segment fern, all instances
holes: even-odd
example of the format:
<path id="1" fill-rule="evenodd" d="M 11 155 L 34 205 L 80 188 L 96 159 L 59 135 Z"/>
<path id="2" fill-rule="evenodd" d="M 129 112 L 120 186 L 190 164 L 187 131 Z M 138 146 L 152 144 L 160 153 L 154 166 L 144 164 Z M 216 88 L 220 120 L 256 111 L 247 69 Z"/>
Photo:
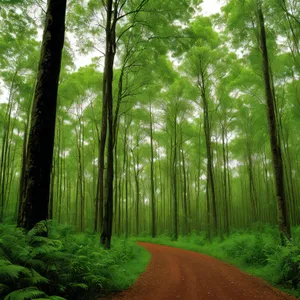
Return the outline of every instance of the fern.
<path id="1" fill-rule="evenodd" d="M 8 261 L 3 259 L 0 259 L 0 278 L 6 282 L 6 280 L 15 280 L 19 278 L 19 274 L 22 272 L 24 272 L 28 270 L 24 267 L 17 265 L 12 264 Z"/>
<path id="2" fill-rule="evenodd" d="M 119 273 L 124 263 L 133 259 L 134 255 L 129 244 L 125 242 L 121 243 L 110 251 L 103 250 L 99 245 L 98 237 L 92 234 L 76 233 L 72 226 L 58 225 L 52 222 L 48 223 L 43 223 L 27 233 L 13 226 L 5 224 L 0 224 L 0 299 L 12 300 L 17 299 L 51 299 L 55 300 L 72 299 L 93 299 L 110 290 L 117 290 L 119 286 L 114 279 L 114 274 Z M 46 229 L 48 230 L 48 237 L 44 236 Z M 122 276 L 126 277 L 125 273 L 121 271 Z"/>
<path id="3" fill-rule="evenodd" d="M 49 280 L 41 275 L 36 271 L 33 269 L 31 269 L 27 271 L 28 276 L 30 279 L 31 284 L 37 285 L 41 284 L 45 284 L 49 282 Z"/>
<path id="4" fill-rule="evenodd" d="M 85 290 L 88 290 L 88 285 L 83 283 L 72 283 L 71 282 L 70 287 L 76 290 L 77 288 Z"/>
<path id="5" fill-rule="evenodd" d="M 7 295 L 4 299 L 5 300 L 29 300 L 38 298 L 46 296 L 45 295 L 45 293 L 41 291 L 34 287 L 27 287 L 27 288 L 16 290 Z"/>

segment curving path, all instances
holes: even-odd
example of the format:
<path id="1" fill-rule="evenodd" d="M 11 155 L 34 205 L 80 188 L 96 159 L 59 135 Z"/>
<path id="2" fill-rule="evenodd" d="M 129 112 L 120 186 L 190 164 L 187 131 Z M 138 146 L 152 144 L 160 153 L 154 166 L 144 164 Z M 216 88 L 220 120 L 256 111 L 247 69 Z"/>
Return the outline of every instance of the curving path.
<path id="1" fill-rule="evenodd" d="M 198 253 L 170 247 L 147 243 L 137 243 L 144 247 L 152 254 L 152 258 L 145 272 L 140 276 L 132 287 L 125 291 L 105 299 L 144 300 L 174 300 L 178 299 L 185 300 L 295 300 L 296 298 L 283 293 L 267 284 L 264 280 L 256 278 L 241 271 L 233 266 L 211 257 Z"/>

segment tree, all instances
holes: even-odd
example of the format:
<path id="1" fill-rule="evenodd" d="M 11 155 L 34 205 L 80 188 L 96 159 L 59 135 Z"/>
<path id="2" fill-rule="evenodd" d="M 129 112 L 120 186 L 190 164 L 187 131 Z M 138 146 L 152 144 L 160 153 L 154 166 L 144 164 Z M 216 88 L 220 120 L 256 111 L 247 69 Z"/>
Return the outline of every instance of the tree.
<path id="1" fill-rule="evenodd" d="M 276 107 L 274 91 L 272 84 L 273 80 L 271 76 L 271 68 L 269 62 L 269 57 L 267 45 L 267 41 L 264 16 L 262 8 L 261 0 L 257 0 L 258 25 L 260 30 L 260 45 L 262 56 L 262 67 L 264 79 L 267 108 L 267 113 L 269 128 L 270 141 L 273 163 L 276 185 L 276 193 L 278 213 L 278 221 L 282 244 L 285 244 L 285 239 L 291 239 L 291 231 L 287 211 L 287 207 L 284 186 L 284 175 L 282 154 L 279 134 L 277 129 L 278 123 L 275 106 Z"/>
<path id="2" fill-rule="evenodd" d="M 50 177 L 52 165 L 55 125 L 58 84 L 61 65 L 62 53 L 64 41 L 66 5 L 66 0 L 49 0 L 47 10 L 39 65 L 31 120 L 31 124 L 28 141 L 28 145 L 24 181 L 24 192 L 18 219 L 18 225 L 29 230 L 39 221 L 47 219 L 48 215 L 49 192 L 50 186 Z"/>

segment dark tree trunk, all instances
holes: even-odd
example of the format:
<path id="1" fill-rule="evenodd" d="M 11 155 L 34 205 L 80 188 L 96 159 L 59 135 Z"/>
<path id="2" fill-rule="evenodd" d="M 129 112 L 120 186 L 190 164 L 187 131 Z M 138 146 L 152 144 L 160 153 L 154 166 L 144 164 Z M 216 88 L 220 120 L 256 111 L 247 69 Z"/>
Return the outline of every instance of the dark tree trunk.
<path id="1" fill-rule="evenodd" d="M 250 201 L 251 205 L 252 215 L 254 222 L 257 222 L 258 218 L 258 214 L 257 201 L 255 186 L 253 170 L 253 166 L 252 153 L 250 143 L 251 142 L 247 141 L 247 148 L 246 152 L 248 165 L 247 169 L 248 171 L 249 183 Z"/>
<path id="2" fill-rule="evenodd" d="M 104 192 L 104 181 L 105 159 L 105 150 L 107 131 L 107 105 L 106 101 L 103 100 L 102 105 L 102 117 L 101 136 L 99 141 L 99 145 L 98 168 L 98 180 L 97 184 L 96 203 L 95 222 L 98 230 L 101 231 L 103 223 L 103 214 Z"/>
<path id="3" fill-rule="evenodd" d="M 208 101 L 206 93 L 206 85 L 203 70 L 201 73 L 201 77 L 198 82 L 201 92 L 201 97 L 203 102 L 204 120 L 204 129 L 206 146 L 207 160 L 207 187 L 206 192 L 209 196 L 209 189 L 211 193 L 211 199 L 213 218 L 213 223 L 214 235 L 217 235 L 218 231 L 218 224 L 216 204 L 215 189 L 214 179 L 213 172 L 213 161 L 211 145 L 211 130 L 210 125 L 208 105 Z M 208 195 L 207 197 L 207 210 L 208 236 L 210 239 L 211 216 L 210 215 L 210 200 Z"/>
<path id="4" fill-rule="evenodd" d="M 278 216 L 278 222 L 281 239 L 282 244 L 285 244 L 286 239 L 290 239 L 291 237 L 290 223 L 288 218 L 286 201 L 284 187 L 284 175 L 282 155 L 280 141 L 277 129 L 277 124 L 275 106 L 275 96 L 272 90 L 272 85 L 270 67 L 268 55 L 267 42 L 265 27 L 264 17 L 262 9 L 260 0 L 258 0 L 258 19 L 260 30 L 260 45 L 262 56 L 262 67 L 264 78 L 266 99 L 267 105 L 267 115 L 269 126 L 270 141 L 272 156 L 275 179 L 276 187 L 276 192 Z"/>
<path id="5" fill-rule="evenodd" d="M 108 0 L 106 7 L 106 45 L 103 87 L 103 98 L 104 106 L 106 103 L 107 113 L 107 120 L 102 119 L 102 126 L 107 126 L 108 122 L 108 134 L 107 157 L 107 166 L 106 197 L 104 213 L 102 234 L 100 240 L 101 244 L 105 246 L 105 248 L 110 249 L 110 245 L 112 232 L 113 210 L 113 171 L 114 167 L 113 162 L 113 149 L 114 139 L 113 116 L 113 93 L 112 89 L 113 77 L 113 69 L 116 46 L 116 26 L 118 10 L 118 2 L 116 2 L 113 8 L 113 0 Z"/>
<path id="6" fill-rule="evenodd" d="M 49 0 L 48 3 L 39 67 L 34 99 L 28 145 L 24 183 L 24 190 L 19 219 L 20 221 L 20 226 L 29 230 L 38 222 L 48 218 L 48 210 L 51 169 L 52 165 L 56 112 L 58 85 L 64 41 L 65 26 L 66 0 Z"/>

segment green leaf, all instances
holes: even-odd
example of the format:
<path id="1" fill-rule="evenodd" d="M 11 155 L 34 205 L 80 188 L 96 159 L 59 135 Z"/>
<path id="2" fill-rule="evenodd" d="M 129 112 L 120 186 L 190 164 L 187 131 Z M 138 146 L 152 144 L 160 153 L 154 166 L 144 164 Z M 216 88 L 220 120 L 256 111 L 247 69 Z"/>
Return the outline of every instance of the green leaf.
<path id="1" fill-rule="evenodd" d="M 35 287 L 27 287 L 29 288 L 20 289 L 12 292 L 5 297 L 4 300 L 29 300 L 34 299 L 45 296 L 45 293 L 39 290 Z"/>

